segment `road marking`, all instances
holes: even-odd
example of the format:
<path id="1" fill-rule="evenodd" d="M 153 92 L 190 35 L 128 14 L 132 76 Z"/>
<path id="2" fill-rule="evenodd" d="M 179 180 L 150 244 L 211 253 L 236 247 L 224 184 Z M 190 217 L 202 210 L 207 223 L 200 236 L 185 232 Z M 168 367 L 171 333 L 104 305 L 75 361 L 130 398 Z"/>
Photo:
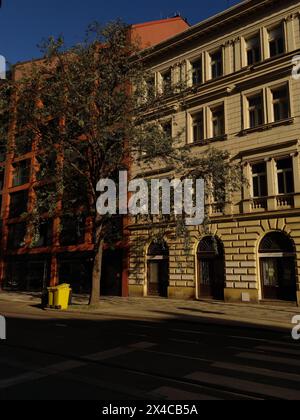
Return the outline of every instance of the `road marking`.
<path id="1" fill-rule="evenodd" d="M 166 356 L 171 357 L 179 358 L 189 360 L 198 361 L 208 363 L 212 363 L 212 360 L 210 360 L 202 358 L 187 356 L 179 354 L 174 353 L 164 352 L 153 350 L 144 350 L 144 352 Z"/>
<path id="2" fill-rule="evenodd" d="M 200 393 L 194 393 L 179 389 L 170 387 L 163 387 L 156 389 L 149 394 L 153 397 L 156 396 L 157 399 L 164 399 L 172 401 L 206 401 L 221 400 L 221 398 L 217 398 L 212 396 L 205 395 Z"/>
<path id="3" fill-rule="evenodd" d="M 276 357 L 267 355 L 250 353 L 244 352 L 246 353 L 240 353 L 235 356 L 239 358 L 252 360 L 261 361 L 278 364 L 286 365 L 291 366 L 295 366 L 300 367 L 300 360 L 283 358 L 284 357 Z"/>
<path id="4" fill-rule="evenodd" d="M 212 385 L 224 386 L 237 391 L 242 391 L 247 393 L 258 394 L 270 397 L 279 399 L 294 400 L 300 400 L 300 390 L 292 390 L 280 387 L 272 386 L 267 384 L 263 384 L 246 380 L 214 374 L 210 374 L 205 372 L 196 372 L 185 377 L 188 379 L 193 380 L 197 382 L 206 383 Z"/>
<path id="5" fill-rule="evenodd" d="M 278 379 L 282 379 L 300 383 L 300 375 L 289 373 L 278 371 L 273 371 L 268 369 L 253 367 L 255 366 L 247 366 L 238 364 L 218 362 L 211 365 L 215 368 L 227 370 L 232 371 L 248 373 Z"/>

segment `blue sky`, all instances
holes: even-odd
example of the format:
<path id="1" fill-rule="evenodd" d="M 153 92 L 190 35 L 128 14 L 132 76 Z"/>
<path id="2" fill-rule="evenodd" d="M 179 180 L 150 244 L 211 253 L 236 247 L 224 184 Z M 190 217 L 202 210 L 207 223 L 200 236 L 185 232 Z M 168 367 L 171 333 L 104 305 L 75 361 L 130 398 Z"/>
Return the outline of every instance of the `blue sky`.
<path id="1" fill-rule="evenodd" d="M 89 23 L 96 20 L 102 23 L 121 17 L 127 23 L 137 23 L 171 16 L 178 12 L 188 19 L 190 23 L 194 24 L 239 2 L 239 0 L 209 0 L 205 1 L 193 0 L 152 0 L 146 1 L 134 0 L 26 0 L 2 0 L 2 9 L 0 9 L 0 54 L 5 56 L 8 62 L 12 63 L 29 60 L 40 56 L 37 46 L 43 38 L 53 35 L 63 34 L 69 44 L 80 41 L 85 29 Z"/>

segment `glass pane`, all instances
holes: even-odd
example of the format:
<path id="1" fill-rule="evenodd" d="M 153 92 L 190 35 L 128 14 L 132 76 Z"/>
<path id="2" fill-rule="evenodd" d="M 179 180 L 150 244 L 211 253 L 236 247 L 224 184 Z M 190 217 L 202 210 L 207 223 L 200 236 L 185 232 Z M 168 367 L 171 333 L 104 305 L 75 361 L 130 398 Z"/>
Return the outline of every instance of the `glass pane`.
<path id="1" fill-rule="evenodd" d="M 209 261 L 201 261 L 201 284 L 209 286 L 210 284 L 210 265 Z"/>
<path id="2" fill-rule="evenodd" d="M 277 163 L 277 169 L 279 170 L 290 169 L 291 171 L 292 167 L 292 160 L 290 159 L 281 159 L 283 160 L 278 160 Z"/>
<path id="3" fill-rule="evenodd" d="M 277 262 L 274 258 L 269 260 L 263 260 L 263 276 L 264 286 L 271 287 L 277 287 L 278 285 L 277 270 Z"/>
<path id="4" fill-rule="evenodd" d="M 285 190 L 284 175 L 285 174 L 281 173 L 279 174 L 278 175 L 278 190 L 279 194 L 285 194 L 286 192 Z"/>
<path id="5" fill-rule="evenodd" d="M 288 172 L 284 175 L 286 175 L 286 192 L 287 194 L 295 192 L 294 191 L 294 185 L 293 172 Z"/>

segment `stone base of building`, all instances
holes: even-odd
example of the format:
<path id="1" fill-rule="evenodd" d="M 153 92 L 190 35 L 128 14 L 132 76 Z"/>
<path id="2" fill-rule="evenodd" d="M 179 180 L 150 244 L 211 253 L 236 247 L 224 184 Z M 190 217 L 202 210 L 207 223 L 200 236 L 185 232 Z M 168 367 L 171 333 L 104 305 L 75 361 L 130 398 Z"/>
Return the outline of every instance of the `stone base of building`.
<path id="1" fill-rule="evenodd" d="M 129 285 L 129 297 L 144 297 L 144 286 L 142 285 Z"/>
<path id="2" fill-rule="evenodd" d="M 195 299 L 195 288 L 193 287 L 169 287 L 168 291 L 168 295 L 170 299 L 174 299 L 191 300 Z"/>
<path id="3" fill-rule="evenodd" d="M 258 290 L 252 289 L 254 290 L 238 289 L 232 289 L 226 288 L 224 292 L 224 296 L 225 302 L 232 303 L 259 303 L 259 299 Z"/>

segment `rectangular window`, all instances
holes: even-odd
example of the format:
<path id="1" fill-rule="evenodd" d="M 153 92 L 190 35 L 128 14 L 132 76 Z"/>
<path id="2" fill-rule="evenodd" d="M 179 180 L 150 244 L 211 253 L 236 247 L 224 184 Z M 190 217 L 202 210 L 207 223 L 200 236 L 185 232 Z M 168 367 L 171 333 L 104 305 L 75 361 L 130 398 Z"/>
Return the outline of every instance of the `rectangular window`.
<path id="1" fill-rule="evenodd" d="M 268 34 L 269 36 L 269 44 L 270 56 L 271 58 L 284 53 L 285 51 L 285 44 L 284 29 L 283 24 L 282 24 L 277 27 L 269 30 Z"/>
<path id="2" fill-rule="evenodd" d="M 278 188 L 278 193 L 281 194 L 289 194 L 294 192 L 294 187 L 293 166 L 292 160 L 293 159 L 289 158 L 288 159 L 284 159 L 280 160 L 277 161 L 277 166 Z"/>
<path id="3" fill-rule="evenodd" d="M 69 217 L 62 218 L 62 229 L 60 237 L 60 242 L 62 246 L 67 246 L 76 245 L 84 243 L 85 237 L 85 221 L 86 221 L 84 217 L 77 217 L 73 218 Z"/>
<path id="4" fill-rule="evenodd" d="M 193 116 L 193 142 L 199 142 L 203 140 L 204 140 L 204 120 L 203 111 L 200 112 Z"/>
<path id="5" fill-rule="evenodd" d="M 10 209 L 9 216 L 12 218 L 21 216 L 22 214 L 27 212 L 28 198 L 28 190 L 24 190 L 22 191 L 10 194 Z"/>
<path id="6" fill-rule="evenodd" d="M 169 122 L 166 122 L 162 124 L 162 128 L 165 134 L 168 138 L 172 138 L 173 133 L 172 126 L 172 121 L 167 121 Z"/>
<path id="7" fill-rule="evenodd" d="M 202 76 L 202 60 L 200 59 L 191 63 L 192 65 L 192 80 L 193 86 L 196 86 L 202 84 L 203 79 Z"/>
<path id="8" fill-rule="evenodd" d="M 246 41 L 247 58 L 247 62 L 248 66 L 253 65 L 261 61 L 261 54 L 260 39 L 259 35 L 256 36 L 251 38 L 247 40 Z"/>
<path id="9" fill-rule="evenodd" d="M 29 160 L 24 160 L 13 164 L 14 171 L 13 172 L 13 181 L 12 185 L 13 187 L 17 187 L 28 183 L 30 179 L 30 175 L 31 161 Z"/>
<path id="10" fill-rule="evenodd" d="M 256 164 L 252 166 L 252 171 L 253 193 L 253 197 L 256 198 L 265 197 L 268 195 L 267 182 L 267 176 L 266 163 L 262 163 L 260 164 Z"/>
<path id="11" fill-rule="evenodd" d="M 282 88 L 272 90 L 273 105 L 274 121 L 275 122 L 289 118 L 290 116 L 289 97 L 288 90 L 287 86 L 283 87 L 280 87 Z"/>
<path id="12" fill-rule="evenodd" d="M 169 70 L 161 74 L 162 80 L 162 89 L 163 93 L 167 93 L 170 92 L 172 83 L 172 73 L 170 68 Z"/>
<path id="13" fill-rule="evenodd" d="M 148 79 L 146 81 L 146 91 L 147 89 L 146 95 L 148 100 L 150 100 L 154 98 L 155 94 L 155 77 L 154 75 L 150 75 Z"/>
<path id="14" fill-rule="evenodd" d="M 25 237 L 26 233 L 26 223 L 17 223 L 19 224 L 15 224 L 9 225 L 8 236 L 8 248 L 11 249 L 16 249 L 20 248 L 25 245 L 24 244 Z"/>
<path id="15" fill-rule="evenodd" d="M 221 49 L 216 52 L 211 54 L 210 59 L 211 57 L 211 78 L 214 79 L 215 79 L 222 76 L 223 74 L 223 56 L 222 49 Z"/>
<path id="16" fill-rule="evenodd" d="M 225 125 L 224 110 L 224 106 L 220 106 L 211 110 L 212 116 L 212 132 L 213 138 L 224 136 L 225 132 Z"/>
<path id="17" fill-rule="evenodd" d="M 263 124 L 264 120 L 263 115 L 263 101 L 262 94 L 260 94 L 248 98 L 248 102 L 249 122 L 249 128 L 254 128 L 259 126 Z"/>

